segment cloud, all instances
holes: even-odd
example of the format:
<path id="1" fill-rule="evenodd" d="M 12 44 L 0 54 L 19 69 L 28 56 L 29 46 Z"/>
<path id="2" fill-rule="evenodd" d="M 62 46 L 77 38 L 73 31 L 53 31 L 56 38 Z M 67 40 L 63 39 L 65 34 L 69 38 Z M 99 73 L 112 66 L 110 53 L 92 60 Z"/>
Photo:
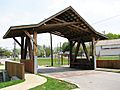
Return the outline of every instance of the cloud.
<path id="1" fill-rule="evenodd" d="M 60 4 L 63 4 L 65 0 L 51 0 L 51 5 L 47 7 L 50 9 L 58 8 L 62 5 Z"/>
<path id="2" fill-rule="evenodd" d="M 52 15 L 67 7 L 71 5 L 84 19 L 98 31 L 100 32 L 104 30 L 107 32 L 118 33 L 120 33 L 120 30 L 118 30 L 120 27 L 119 23 L 120 21 L 120 17 L 112 18 L 111 20 L 105 21 L 101 23 L 93 24 L 95 22 L 100 21 L 113 16 L 118 15 L 120 14 L 120 0 L 48 0 L 44 1 L 44 2 L 40 0 L 37 0 L 37 2 L 32 1 L 33 2 L 29 1 L 29 3 L 26 1 L 27 2 L 23 2 L 20 4 L 24 3 L 23 7 L 21 9 L 21 5 L 17 5 L 15 1 L 14 5 L 15 3 L 15 7 L 12 3 L 8 5 L 6 13 L 4 10 L 3 10 L 0 15 L 0 32 L 1 30 L 0 37 L 0 41 L 2 42 L 0 45 L 4 46 L 6 47 L 11 41 L 12 43 L 11 39 L 5 40 L 2 39 L 2 37 L 8 29 L 10 26 L 14 25 L 18 25 L 31 24 L 38 23 L 45 18 L 47 18 Z M 42 38 L 41 35 L 42 37 L 41 33 L 38 37 L 38 42 L 40 45 L 45 44 L 49 44 L 49 35 L 44 34 Z M 54 37 L 54 46 L 57 42 L 58 43 L 62 41 L 66 41 L 62 39 L 58 39 L 58 37 L 56 37 L 52 36 Z M 4 7 L 6 11 L 6 9 L 7 4 L 6 6 L 2 6 L 3 9 Z M 16 9 L 11 9 L 14 7 Z M 57 41 L 60 40 L 59 42 Z M 34 4 L 32 3 L 34 2 Z M 10 10 L 9 8 L 10 6 Z M 32 4 L 29 4 L 30 3 Z M 32 6 L 33 5 L 35 6 Z M 27 10 L 28 9 L 30 10 Z"/>

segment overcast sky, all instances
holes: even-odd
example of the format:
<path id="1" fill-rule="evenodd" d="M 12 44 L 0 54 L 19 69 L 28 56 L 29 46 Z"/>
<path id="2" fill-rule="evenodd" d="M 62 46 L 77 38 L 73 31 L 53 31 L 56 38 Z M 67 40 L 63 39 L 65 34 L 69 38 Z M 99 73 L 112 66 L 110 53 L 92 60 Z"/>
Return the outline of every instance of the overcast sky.
<path id="1" fill-rule="evenodd" d="M 96 31 L 100 32 L 105 31 L 106 33 L 110 32 L 113 33 L 120 34 L 120 0 L 0 0 L 0 47 L 9 48 L 13 48 L 13 40 L 11 39 L 7 39 L 3 40 L 2 38 L 5 33 L 6 33 L 10 26 L 23 25 L 30 24 L 34 24 L 38 23 L 46 18 L 50 17 L 51 16 L 69 6 L 71 6 L 88 22 Z M 46 44 L 44 45 L 49 45 L 49 34 L 39 34 L 38 37 L 38 44 L 41 45 Z M 54 48 L 60 42 L 68 41 L 67 40 L 59 37 L 53 36 L 53 44 Z"/>

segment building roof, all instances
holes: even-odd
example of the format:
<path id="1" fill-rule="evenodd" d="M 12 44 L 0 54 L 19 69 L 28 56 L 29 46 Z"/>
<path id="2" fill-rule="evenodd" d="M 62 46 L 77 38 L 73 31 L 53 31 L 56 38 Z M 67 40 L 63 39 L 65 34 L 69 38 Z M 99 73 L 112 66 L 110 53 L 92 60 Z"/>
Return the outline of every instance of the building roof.
<path id="1" fill-rule="evenodd" d="M 96 46 L 100 46 L 113 45 L 120 45 L 120 39 L 115 39 L 111 40 L 102 40 L 97 42 Z"/>
<path id="2" fill-rule="evenodd" d="M 29 32 L 29 34 L 33 34 L 34 29 L 38 34 L 41 33 L 49 33 L 54 34 L 59 36 L 64 37 L 70 40 L 77 40 L 75 41 L 82 39 L 84 39 L 85 42 L 88 42 L 92 40 L 92 37 L 95 37 L 96 39 L 100 39 L 100 40 L 108 38 L 106 36 L 94 30 L 80 15 L 70 6 L 52 16 L 48 18 L 37 24 L 26 25 L 16 26 L 11 26 L 4 36 L 3 37 L 4 39 L 7 38 L 20 37 L 25 35 L 24 32 L 25 31 Z"/>

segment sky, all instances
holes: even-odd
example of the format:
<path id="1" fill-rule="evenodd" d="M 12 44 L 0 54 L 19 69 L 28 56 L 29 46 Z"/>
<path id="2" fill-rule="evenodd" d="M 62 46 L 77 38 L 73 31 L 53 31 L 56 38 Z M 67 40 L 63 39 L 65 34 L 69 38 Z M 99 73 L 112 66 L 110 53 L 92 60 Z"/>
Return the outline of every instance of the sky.
<path id="1" fill-rule="evenodd" d="M 116 34 L 120 34 L 120 0 L 0 0 L 0 47 L 11 49 L 13 48 L 13 39 L 3 39 L 4 34 L 5 34 L 10 27 L 11 26 L 21 25 L 36 24 L 49 17 L 60 11 L 69 6 L 72 6 L 88 23 L 97 31 L 101 33 L 104 31 L 106 32 L 104 33 L 108 33 L 110 32 Z M 48 46 L 50 45 L 49 34 L 39 34 L 37 40 L 38 38 L 38 43 L 39 45 L 43 45 L 44 44 Z M 68 40 L 54 35 L 53 36 L 53 47 L 55 47 L 59 46 L 59 43 L 62 42 L 62 43 Z M 19 47 L 18 45 L 17 47 Z"/>

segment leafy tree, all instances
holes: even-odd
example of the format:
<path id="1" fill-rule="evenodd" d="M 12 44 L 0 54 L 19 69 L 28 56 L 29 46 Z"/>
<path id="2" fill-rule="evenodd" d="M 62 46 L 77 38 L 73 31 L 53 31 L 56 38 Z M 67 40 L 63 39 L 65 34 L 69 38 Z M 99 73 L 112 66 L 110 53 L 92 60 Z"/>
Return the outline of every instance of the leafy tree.
<path id="1" fill-rule="evenodd" d="M 38 45 L 38 51 L 37 55 L 40 57 L 46 56 L 45 55 L 45 51 L 42 46 Z"/>
<path id="2" fill-rule="evenodd" d="M 70 49 L 70 43 L 68 42 L 64 42 L 62 46 L 62 52 L 69 51 Z"/>
<path id="3" fill-rule="evenodd" d="M 38 54 L 37 52 L 38 56 L 43 57 L 43 56 L 45 57 L 48 56 L 46 57 L 50 56 L 50 47 L 48 46 L 43 45 L 43 46 L 38 45 Z"/>
<path id="4" fill-rule="evenodd" d="M 12 52 L 9 50 L 5 49 L 1 47 L 0 48 L 0 55 L 1 57 L 6 56 L 8 57 L 12 55 Z"/>
<path id="5" fill-rule="evenodd" d="M 119 39 L 120 38 L 120 34 L 117 34 L 109 33 L 105 35 L 109 38 L 107 39 Z"/>
<path id="6" fill-rule="evenodd" d="M 62 52 L 70 51 L 70 43 L 68 42 L 64 42 L 62 46 Z M 75 51 L 76 46 L 74 46 L 72 50 L 73 50 L 74 53 Z"/>
<path id="7" fill-rule="evenodd" d="M 54 49 L 54 53 L 58 53 L 60 51 L 60 47 L 55 47 Z"/>
<path id="8" fill-rule="evenodd" d="M 45 47 L 46 56 L 49 57 L 51 52 L 50 47 Z"/>

